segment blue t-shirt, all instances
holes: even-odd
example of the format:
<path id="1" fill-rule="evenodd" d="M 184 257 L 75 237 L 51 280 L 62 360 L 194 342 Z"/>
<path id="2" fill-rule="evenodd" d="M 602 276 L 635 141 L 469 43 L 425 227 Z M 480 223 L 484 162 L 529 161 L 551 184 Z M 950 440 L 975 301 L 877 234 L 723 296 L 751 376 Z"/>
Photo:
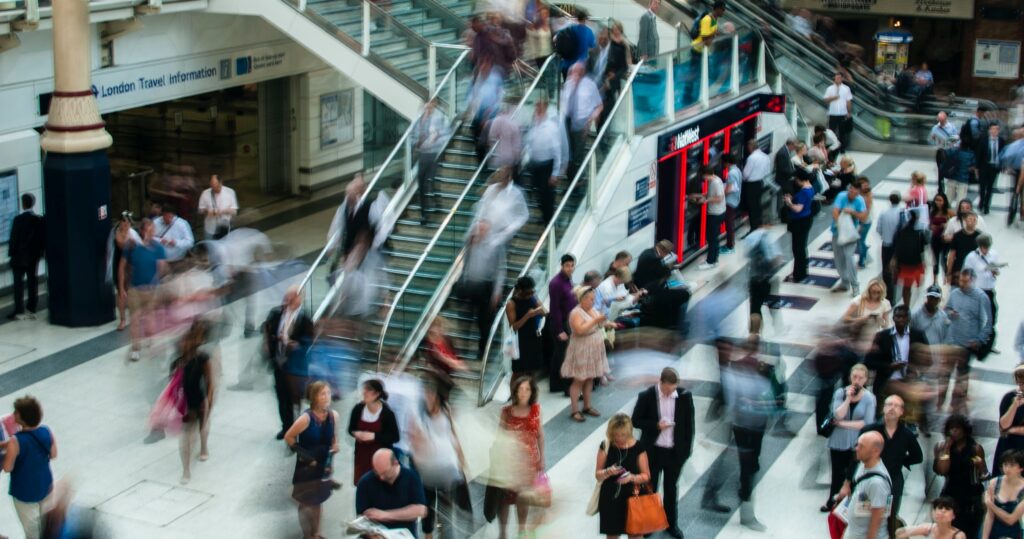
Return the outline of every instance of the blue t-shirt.
<path id="1" fill-rule="evenodd" d="M 860 213 L 866 211 L 866 203 L 861 195 L 858 194 L 851 202 L 848 197 L 848 191 L 840 193 L 835 199 L 834 206 L 842 214 L 843 210 L 848 207 L 852 207 L 854 211 Z M 833 233 L 836 233 L 837 229 L 836 221 L 834 219 L 831 228 Z M 861 221 L 857 217 L 853 216 L 854 222 L 859 225 Z"/>
<path id="2" fill-rule="evenodd" d="M 372 470 L 364 474 L 358 482 L 356 494 L 356 512 L 360 515 L 369 509 L 390 510 L 398 509 L 414 504 L 427 505 L 423 486 L 419 475 L 412 469 L 402 466 L 399 475 L 394 484 L 389 484 L 381 480 Z M 390 529 L 404 528 L 409 530 L 414 537 L 418 537 L 416 530 L 416 520 L 381 523 Z"/>
<path id="3" fill-rule="evenodd" d="M 798 212 L 790 210 L 791 218 L 798 219 L 809 217 L 811 214 L 811 207 L 814 196 L 814 190 L 810 187 L 806 187 L 801 189 L 793 196 L 793 205 L 803 205 L 802 209 Z"/>
<path id="4" fill-rule="evenodd" d="M 16 499 L 25 503 L 36 503 L 45 499 L 52 489 L 53 483 L 53 478 L 50 466 L 50 455 L 54 437 L 48 427 L 42 425 L 35 429 L 15 433 L 19 449 L 10 478 L 9 494 Z"/>
<path id="5" fill-rule="evenodd" d="M 576 42 L 578 46 L 575 58 L 567 59 L 563 59 L 563 68 L 567 68 L 576 63 L 582 61 L 586 61 L 588 57 L 590 49 L 596 46 L 596 38 L 592 30 L 586 24 L 572 23 L 574 24 L 570 27 L 576 35 Z"/>
<path id="6" fill-rule="evenodd" d="M 725 179 L 728 187 L 732 190 L 725 195 L 726 204 L 731 208 L 738 208 L 741 200 L 742 180 L 742 172 L 738 166 L 734 165 L 729 168 Z"/>
<path id="7" fill-rule="evenodd" d="M 131 249 L 127 257 L 132 270 L 130 283 L 132 287 L 149 286 L 157 285 L 159 282 L 158 261 L 166 259 L 166 255 L 164 247 L 156 242 L 151 242 L 149 245 L 137 244 Z"/>

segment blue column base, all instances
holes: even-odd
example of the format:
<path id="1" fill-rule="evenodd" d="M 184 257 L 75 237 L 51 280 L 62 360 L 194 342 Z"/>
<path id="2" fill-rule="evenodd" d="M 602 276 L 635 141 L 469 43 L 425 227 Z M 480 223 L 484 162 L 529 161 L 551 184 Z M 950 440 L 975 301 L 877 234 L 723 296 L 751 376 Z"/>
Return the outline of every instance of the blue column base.
<path id="1" fill-rule="evenodd" d="M 71 327 L 94 326 L 110 322 L 115 319 L 113 287 L 106 279 L 108 261 L 107 242 L 111 229 L 111 219 L 109 212 L 111 193 L 110 169 L 106 150 L 75 154 L 47 153 L 43 166 L 46 233 L 46 249 L 49 321 L 53 324 Z"/>

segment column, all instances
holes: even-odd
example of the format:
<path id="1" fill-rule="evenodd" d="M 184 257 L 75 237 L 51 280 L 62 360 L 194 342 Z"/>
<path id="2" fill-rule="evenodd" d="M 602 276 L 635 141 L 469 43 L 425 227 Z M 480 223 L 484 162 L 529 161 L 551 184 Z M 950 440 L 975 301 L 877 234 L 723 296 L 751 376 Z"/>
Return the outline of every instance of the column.
<path id="1" fill-rule="evenodd" d="M 53 0 L 52 7 L 55 88 L 41 145 L 46 153 L 43 168 L 47 239 L 46 245 L 49 321 L 54 324 L 76 327 L 102 324 L 114 320 L 114 302 L 112 285 L 106 281 L 108 259 L 107 242 L 111 229 L 111 218 L 108 213 L 111 193 L 110 169 L 106 151 L 113 139 L 106 131 L 91 89 L 91 75 L 89 6 L 87 0 Z"/>

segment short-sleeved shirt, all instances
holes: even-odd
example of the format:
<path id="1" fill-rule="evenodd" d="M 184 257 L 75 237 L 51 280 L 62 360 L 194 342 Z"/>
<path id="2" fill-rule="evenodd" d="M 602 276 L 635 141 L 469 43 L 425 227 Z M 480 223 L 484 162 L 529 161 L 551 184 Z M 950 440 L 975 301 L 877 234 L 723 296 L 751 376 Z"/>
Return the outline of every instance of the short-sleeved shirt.
<path id="1" fill-rule="evenodd" d="M 851 201 L 848 196 L 848 191 L 841 193 L 835 198 L 834 207 L 838 209 L 841 215 L 845 208 L 852 207 L 858 214 L 867 210 L 866 203 L 863 197 L 859 194 Z M 833 220 L 832 227 L 832 232 L 836 234 L 837 226 L 835 220 Z M 860 221 L 857 217 L 853 217 L 855 223 L 860 223 Z"/>
<path id="2" fill-rule="evenodd" d="M 692 41 L 692 46 L 695 52 L 702 52 L 704 47 L 704 40 L 708 37 L 714 36 L 718 30 L 718 25 L 717 20 L 713 15 L 709 14 L 700 20 L 700 31 L 699 36 Z"/>
<path id="3" fill-rule="evenodd" d="M 961 230 L 954 234 L 950 246 L 951 251 L 954 253 L 953 271 L 958 272 L 962 269 L 968 255 L 977 248 L 977 239 L 981 233 L 976 229 L 974 233 L 970 234 L 965 230 Z"/>
<path id="4" fill-rule="evenodd" d="M 128 254 L 128 261 L 131 266 L 131 287 L 153 286 L 159 284 L 158 261 L 166 259 L 166 253 L 163 246 L 154 241 L 147 245 L 140 243 L 135 245 Z"/>
<path id="5" fill-rule="evenodd" d="M 793 205 L 802 205 L 802 208 L 799 212 L 790 210 L 791 218 L 798 219 L 806 218 L 811 216 L 812 204 L 814 196 L 814 190 L 810 187 L 806 187 L 799 190 L 793 197 Z"/>
<path id="6" fill-rule="evenodd" d="M 708 180 L 707 189 L 707 195 L 708 201 L 707 206 L 708 214 L 713 215 L 720 215 L 724 214 L 726 210 L 725 191 L 725 186 L 721 178 L 717 176 L 713 176 Z M 720 201 L 714 202 L 709 200 L 716 197 L 721 197 Z"/>
<path id="7" fill-rule="evenodd" d="M 848 527 L 844 537 L 872 539 L 885 539 L 889 537 L 887 522 L 887 517 L 891 507 L 892 495 L 888 472 L 880 460 L 875 467 L 865 468 L 863 464 L 858 464 L 854 477 L 856 479 L 869 472 L 879 474 L 885 477 L 869 477 L 859 482 L 853 490 L 848 503 L 847 513 Z M 872 509 L 885 508 L 884 514 L 876 536 L 870 538 L 866 536 L 870 523 Z"/>
<path id="8" fill-rule="evenodd" d="M 848 107 L 848 103 L 852 98 L 852 93 L 848 85 L 840 84 L 838 88 L 834 83 L 827 88 L 824 98 L 835 97 L 839 98 L 828 103 L 828 116 L 845 116 L 851 112 Z"/>
<path id="9" fill-rule="evenodd" d="M 356 511 L 359 515 L 372 508 L 382 510 L 393 510 L 417 504 L 426 506 L 426 500 L 423 486 L 418 474 L 412 469 L 402 466 L 398 477 L 392 485 L 381 480 L 372 470 L 363 475 L 358 482 L 356 494 Z M 409 530 L 413 536 L 417 538 L 416 525 L 416 520 L 410 521 L 395 521 L 381 524 L 390 529 L 404 528 Z"/>
<path id="10" fill-rule="evenodd" d="M 742 181 L 743 183 L 742 172 L 738 166 L 732 164 L 728 170 L 726 180 L 726 185 L 731 187 L 731 191 L 726 194 L 726 203 L 731 208 L 735 208 L 739 207 L 741 199 Z"/>

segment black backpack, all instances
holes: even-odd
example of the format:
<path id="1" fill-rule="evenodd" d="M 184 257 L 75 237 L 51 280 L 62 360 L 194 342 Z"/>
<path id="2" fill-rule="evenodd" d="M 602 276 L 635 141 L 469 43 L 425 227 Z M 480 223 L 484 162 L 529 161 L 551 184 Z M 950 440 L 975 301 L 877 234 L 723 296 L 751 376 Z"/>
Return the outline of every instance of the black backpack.
<path id="1" fill-rule="evenodd" d="M 579 49 L 578 37 L 574 29 L 575 24 L 571 24 L 561 30 L 555 35 L 554 42 L 554 50 L 562 59 L 574 59 L 578 57 Z"/>
<path id="2" fill-rule="evenodd" d="M 973 134 L 971 127 L 972 122 L 978 122 L 979 128 L 979 133 L 984 133 L 983 127 L 984 127 L 979 119 L 975 117 L 970 117 L 962 126 L 959 135 L 960 141 L 966 141 L 969 148 L 973 148 L 977 142 Z"/>
<path id="3" fill-rule="evenodd" d="M 691 39 L 697 39 L 700 35 L 700 29 L 702 20 L 706 17 L 711 16 L 710 12 L 706 11 L 702 11 L 697 18 L 695 18 L 693 23 L 690 28 L 689 32 Z"/>
<path id="4" fill-rule="evenodd" d="M 941 173 L 942 177 L 956 180 L 959 179 L 960 163 L 959 148 L 952 148 L 945 151 L 944 159 L 941 165 Z"/>

